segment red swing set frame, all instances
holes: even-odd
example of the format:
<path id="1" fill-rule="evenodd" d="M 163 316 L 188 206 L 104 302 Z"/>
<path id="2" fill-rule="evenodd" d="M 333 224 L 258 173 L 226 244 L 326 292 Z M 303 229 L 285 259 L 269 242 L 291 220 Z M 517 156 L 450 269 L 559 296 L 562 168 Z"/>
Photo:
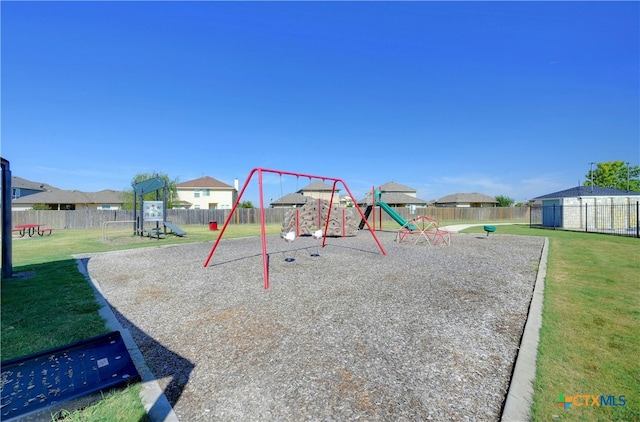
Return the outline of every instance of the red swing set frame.
<path id="1" fill-rule="evenodd" d="M 261 233 L 263 263 L 264 283 L 264 288 L 269 290 L 269 274 L 266 241 L 266 237 L 264 205 L 262 173 L 274 173 L 280 175 L 289 175 L 299 177 L 307 177 L 310 179 L 320 179 L 324 182 L 328 180 L 333 182 L 332 192 L 329 207 L 328 214 L 323 233 L 322 247 L 325 248 L 327 230 L 336 187 L 339 182 L 343 185 L 350 197 L 354 197 L 345 182 L 341 179 L 331 177 L 311 175 L 307 174 L 261 168 L 253 168 L 249 174 L 215 242 L 205 261 L 204 266 L 206 268 L 215 252 L 234 213 L 237 208 L 246 189 L 256 172 L 258 176 L 259 192 Z M 365 223 L 382 254 L 386 256 L 386 252 L 380 242 L 361 209 L 355 201 L 354 203 L 355 207 Z"/>

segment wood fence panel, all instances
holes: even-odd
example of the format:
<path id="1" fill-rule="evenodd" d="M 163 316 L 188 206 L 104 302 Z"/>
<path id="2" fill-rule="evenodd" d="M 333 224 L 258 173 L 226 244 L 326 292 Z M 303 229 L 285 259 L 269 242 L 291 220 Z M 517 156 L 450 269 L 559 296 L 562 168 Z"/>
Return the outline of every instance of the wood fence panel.
<path id="1" fill-rule="evenodd" d="M 47 210 L 26 210 L 24 211 L 12 211 L 12 225 L 35 223 L 58 229 L 101 228 L 106 221 L 129 221 L 134 219 L 134 213 L 130 210 L 77 210 L 69 211 Z M 412 214 L 410 208 L 393 208 L 401 217 L 407 221 L 419 216 L 428 216 L 440 221 L 470 221 L 529 220 L 530 207 L 460 208 L 436 207 L 416 208 Z M 220 227 L 229 215 L 231 210 L 194 210 L 174 209 L 168 210 L 165 218 L 178 226 L 193 225 L 208 225 L 210 221 L 216 221 Z M 260 210 L 255 208 L 248 209 L 238 208 L 229 224 L 260 224 Z M 264 213 L 266 224 L 282 224 L 289 208 L 265 208 Z M 388 214 L 382 212 L 383 222 L 392 220 Z M 380 210 L 376 209 L 376 218 L 380 218 Z M 357 216 L 358 222 L 361 217 Z"/>

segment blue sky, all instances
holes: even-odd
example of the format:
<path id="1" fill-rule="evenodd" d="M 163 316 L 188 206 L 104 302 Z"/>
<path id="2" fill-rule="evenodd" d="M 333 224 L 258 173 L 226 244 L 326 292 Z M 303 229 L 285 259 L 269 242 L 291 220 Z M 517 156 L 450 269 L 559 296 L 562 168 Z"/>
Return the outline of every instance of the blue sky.
<path id="1" fill-rule="evenodd" d="M 582 184 L 592 162 L 622 160 L 638 166 L 640 154 L 640 3 L 636 2 L 4 2 L 1 7 L 1 155 L 10 161 L 13 175 L 69 190 L 128 189 L 135 174 L 159 171 L 182 182 L 207 175 L 232 185 L 237 177 L 241 187 L 254 167 L 341 178 L 359 199 L 372 187 L 392 181 L 416 188 L 418 197 L 430 200 L 461 191 L 507 196 L 520 201 Z M 304 187 L 310 180 L 265 174 L 265 201 Z M 243 198 L 258 204 L 257 182 L 254 178 Z"/>

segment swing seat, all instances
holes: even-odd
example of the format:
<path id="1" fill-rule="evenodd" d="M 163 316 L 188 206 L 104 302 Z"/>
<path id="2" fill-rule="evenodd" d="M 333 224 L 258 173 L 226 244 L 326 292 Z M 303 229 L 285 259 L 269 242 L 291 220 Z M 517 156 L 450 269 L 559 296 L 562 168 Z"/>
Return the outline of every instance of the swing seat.
<path id="1" fill-rule="evenodd" d="M 296 236 L 294 231 L 291 231 L 282 236 L 282 237 L 287 243 L 291 243 L 295 240 Z M 293 257 L 287 257 L 285 252 L 284 254 L 285 256 L 285 262 L 291 262 L 295 261 L 295 251 Z"/>

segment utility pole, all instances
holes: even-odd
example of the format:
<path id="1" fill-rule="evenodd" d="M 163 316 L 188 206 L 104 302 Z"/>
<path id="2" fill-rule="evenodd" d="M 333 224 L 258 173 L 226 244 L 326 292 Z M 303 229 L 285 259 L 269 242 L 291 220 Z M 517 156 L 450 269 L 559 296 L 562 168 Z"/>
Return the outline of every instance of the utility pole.
<path id="1" fill-rule="evenodd" d="M 591 165 L 590 174 L 589 173 L 590 177 L 591 192 L 593 192 L 593 164 L 594 166 L 595 162 L 590 162 L 589 164 Z"/>

